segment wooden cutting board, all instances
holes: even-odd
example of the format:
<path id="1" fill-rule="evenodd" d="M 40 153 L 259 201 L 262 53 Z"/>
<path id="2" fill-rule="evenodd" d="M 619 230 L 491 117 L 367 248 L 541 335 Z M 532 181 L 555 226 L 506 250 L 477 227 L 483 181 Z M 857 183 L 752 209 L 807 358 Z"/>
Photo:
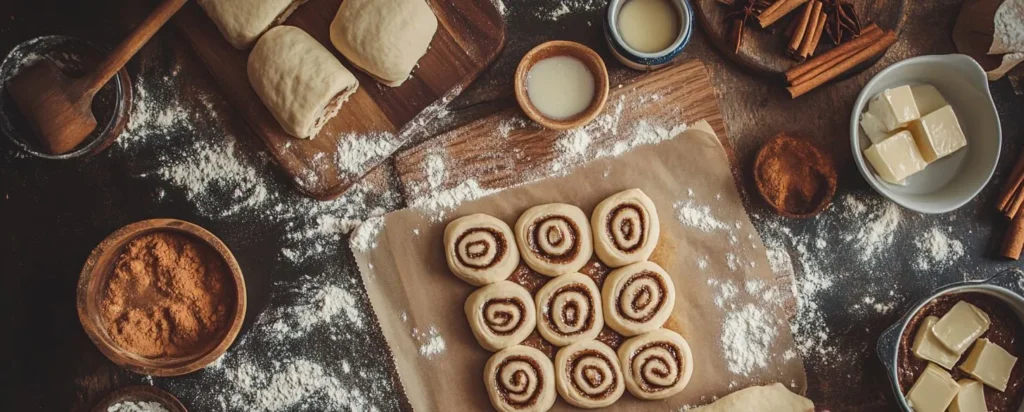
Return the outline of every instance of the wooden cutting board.
<path id="1" fill-rule="evenodd" d="M 535 180 L 538 171 L 549 171 L 560 154 L 556 148 L 562 133 L 537 127 L 524 118 L 520 110 L 515 108 L 472 122 L 398 154 L 395 163 L 402 189 L 408 204 L 414 204 L 440 190 L 450 189 L 469 179 L 475 179 L 482 188 L 507 188 Z M 619 118 L 618 132 L 598 131 L 591 133 L 592 140 L 589 147 L 595 151 L 612 149 L 615 144 L 629 138 L 628 131 L 640 120 L 663 124 L 693 123 L 702 120 L 708 121 L 716 133 L 727 153 L 738 188 L 743 191 L 741 179 L 743 169 L 737 162 L 710 78 L 704 65 L 696 60 L 690 60 L 636 79 L 620 87 L 613 84 L 604 115 L 616 111 L 616 103 L 621 99 L 626 107 Z M 779 275 L 778 281 L 785 286 L 778 288 L 786 294 L 785 304 L 788 314 L 795 315 L 796 303 L 792 288 L 793 274 L 791 270 Z M 429 163 L 436 155 L 445 160 L 445 175 L 438 186 L 424 185 L 431 180 Z M 644 96 L 659 96 L 656 100 L 648 98 L 644 102 Z"/>
<path id="2" fill-rule="evenodd" d="M 785 32 L 793 18 L 798 18 L 804 7 L 799 7 L 788 15 L 766 29 L 760 29 L 756 22 L 748 23 L 739 53 L 734 53 L 728 34 L 731 24 L 726 18 L 731 9 L 723 5 L 720 0 L 693 0 L 694 13 L 711 42 L 728 58 L 748 69 L 769 74 L 782 74 L 798 62 L 787 56 L 786 52 L 790 39 Z M 907 0 L 849 0 L 856 8 L 862 25 L 877 24 L 880 28 L 899 32 L 903 26 Z M 826 33 L 818 45 L 818 55 L 834 46 Z M 846 75 L 858 73 L 872 66 L 881 56 L 857 67 Z"/>
<path id="3" fill-rule="evenodd" d="M 275 161 L 302 193 L 321 200 L 328 200 L 342 194 L 355 182 L 378 165 L 418 132 L 418 126 L 432 121 L 439 113 L 430 106 L 448 102 L 467 86 L 497 57 L 504 45 L 506 24 L 491 0 L 427 0 L 439 21 L 438 30 L 427 53 L 420 61 L 411 78 L 398 88 L 391 88 L 378 83 L 343 58 L 329 42 L 329 28 L 342 0 L 315 0 L 303 5 L 284 23 L 302 28 L 332 51 L 356 76 L 361 84 L 358 91 L 313 140 L 296 139 L 286 134 L 260 100 L 248 81 L 246 70 L 248 52 L 235 49 L 225 40 L 214 24 L 194 1 L 185 6 L 174 20 L 225 93 L 227 99 L 252 130 L 266 145 Z M 391 144 L 379 146 L 380 139 L 387 139 Z"/>

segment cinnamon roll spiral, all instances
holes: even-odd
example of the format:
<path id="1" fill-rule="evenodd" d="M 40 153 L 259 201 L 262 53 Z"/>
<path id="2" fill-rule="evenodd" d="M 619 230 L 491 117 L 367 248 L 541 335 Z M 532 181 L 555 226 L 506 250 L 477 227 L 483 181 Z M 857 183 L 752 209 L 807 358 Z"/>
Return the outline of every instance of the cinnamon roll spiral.
<path id="1" fill-rule="evenodd" d="M 507 280 L 497 282 L 481 288 L 470 295 L 465 304 L 464 309 L 472 331 L 480 345 L 490 351 L 495 351 L 519 344 L 531 334 L 536 325 L 536 314 L 534 301 L 529 291 L 515 283 Z"/>
<path id="2" fill-rule="evenodd" d="M 484 379 L 489 398 L 495 409 L 501 412 L 540 412 L 549 410 L 555 402 L 554 369 L 550 359 L 541 351 L 525 346 L 517 345 L 502 350 L 492 355 L 485 366 Z"/>
<path id="3" fill-rule="evenodd" d="M 454 220 L 447 225 L 444 236 L 447 263 L 452 272 L 461 279 L 476 286 L 481 286 L 507 279 L 518 265 L 520 254 L 510 227 L 501 220 L 485 214 L 474 214 Z"/>
<path id="4" fill-rule="evenodd" d="M 530 208 L 521 215 L 516 225 L 516 239 L 525 262 L 535 271 L 548 276 L 557 276 L 578 271 L 587 263 L 593 253 L 593 238 L 585 215 L 578 207 L 565 204 L 548 204 Z"/>
<path id="5" fill-rule="evenodd" d="M 575 342 L 595 339 L 605 324 L 602 310 L 600 292 L 593 280 L 585 275 L 578 273 L 572 273 L 552 279 L 538 291 L 535 299 L 538 313 L 537 328 L 542 337 L 556 346 L 565 346 Z"/>
<path id="6" fill-rule="evenodd" d="M 676 291 L 671 277 L 658 265 L 652 262 L 638 262 L 612 271 L 605 280 L 602 290 L 602 300 L 606 322 L 614 330 L 627 337 L 641 334 L 661 328 L 671 315 L 674 309 Z"/>
<path id="7" fill-rule="evenodd" d="M 598 408 L 611 405 L 621 397 L 624 391 L 624 380 L 616 353 L 604 343 L 592 340 L 574 343 L 559 350 L 555 358 L 556 389 L 563 399 L 574 406 L 582 408 Z"/>
<path id="8" fill-rule="evenodd" d="M 644 192 L 638 189 L 631 189 L 614 194 L 597 205 L 591 217 L 591 224 L 594 236 L 594 249 L 600 259 L 607 265 L 614 268 L 649 259 L 657 244 L 660 236 L 660 223 L 654 203 Z"/>
<path id="9" fill-rule="evenodd" d="M 632 338 L 623 343 L 618 350 L 618 356 L 625 378 L 625 384 L 628 391 L 638 398 L 648 400 L 664 399 L 673 396 L 683 390 L 690 380 L 693 370 L 691 350 L 686 340 L 675 332 L 665 329 L 660 329 Z"/>

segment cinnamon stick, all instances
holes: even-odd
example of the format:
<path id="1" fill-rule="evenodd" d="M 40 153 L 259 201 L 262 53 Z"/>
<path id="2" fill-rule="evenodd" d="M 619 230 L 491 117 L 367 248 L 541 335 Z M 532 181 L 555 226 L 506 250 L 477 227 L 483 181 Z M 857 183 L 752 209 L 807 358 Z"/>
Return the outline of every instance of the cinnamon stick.
<path id="1" fill-rule="evenodd" d="M 1024 204 L 1024 193 L 1023 195 L 1019 189 L 1017 194 L 1006 210 L 1005 209 L 1004 215 L 1009 219 L 1015 219 L 1017 215 L 1021 208 L 1022 204 Z"/>
<path id="2" fill-rule="evenodd" d="M 847 59 L 871 44 L 876 42 L 884 34 L 877 25 L 873 24 L 866 28 L 861 36 L 849 42 L 843 44 L 821 55 L 802 64 L 798 65 L 786 72 L 786 77 L 788 82 L 793 85 L 805 82 L 807 77 L 800 79 L 805 75 L 816 76 L 833 67 L 840 62 Z"/>
<path id="3" fill-rule="evenodd" d="M 811 33 L 805 37 L 799 49 L 799 54 L 800 58 L 807 58 L 813 51 L 811 48 L 812 44 L 815 44 L 815 36 L 820 36 L 821 32 L 818 28 L 823 28 L 823 24 L 826 19 L 825 13 L 821 10 L 823 5 L 820 1 L 815 3 L 808 29 Z"/>
<path id="4" fill-rule="evenodd" d="M 1024 152 L 1022 154 L 1016 163 L 1007 181 L 1007 183 L 997 205 L 997 209 L 1005 213 L 1013 200 L 1016 198 L 1022 197 L 1020 193 L 1022 184 L 1024 181 Z"/>
<path id="5" fill-rule="evenodd" d="M 795 20 L 795 28 L 788 48 L 788 52 L 794 56 L 800 47 L 807 32 L 811 17 L 812 12 L 814 5 L 818 3 L 817 0 L 811 0 L 804 8 L 804 12 L 800 18 Z"/>
<path id="6" fill-rule="evenodd" d="M 1014 260 L 1019 260 L 1024 249 L 1024 215 L 1020 215 L 1013 219 L 1003 241 L 1000 256 Z"/>
<path id="7" fill-rule="evenodd" d="M 822 38 L 826 23 L 827 19 L 826 13 L 823 11 L 818 22 L 818 25 L 813 35 L 809 40 L 810 41 L 810 45 L 808 49 L 808 53 L 804 57 L 809 57 L 814 55 L 816 51 L 821 38 Z"/>
<path id="8" fill-rule="evenodd" d="M 870 59 L 883 53 L 892 45 L 897 41 L 896 32 L 888 31 L 876 42 L 864 48 L 852 56 L 842 61 L 819 75 L 809 79 L 806 82 L 787 88 L 791 95 L 794 99 L 814 89 L 848 71 L 854 67 Z"/>
<path id="9" fill-rule="evenodd" d="M 762 12 L 758 17 L 758 22 L 761 28 L 766 28 L 773 24 L 794 10 L 801 5 L 809 1 L 810 0 L 778 0 Z"/>
<path id="10" fill-rule="evenodd" d="M 734 53 L 738 54 L 741 48 L 743 35 L 745 27 L 744 19 L 735 19 L 731 24 L 729 34 L 729 39 L 730 43 L 733 47 Z"/>

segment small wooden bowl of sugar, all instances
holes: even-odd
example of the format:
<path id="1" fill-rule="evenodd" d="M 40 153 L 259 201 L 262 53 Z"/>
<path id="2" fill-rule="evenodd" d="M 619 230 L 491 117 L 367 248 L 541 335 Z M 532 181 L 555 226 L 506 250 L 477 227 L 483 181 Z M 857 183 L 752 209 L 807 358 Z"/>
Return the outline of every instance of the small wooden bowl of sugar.
<path id="1" fill-rule="evenodd" d="M 592 121 L 601 113 L 607 100 L 609 92 L 609 81 L 607 69 L 601 57 L 593 50 L 581 44 L 567 41 L 549 41 L 534 48 L 522 58 L 515 75 L 515 92 L 518 103 L 528 117 L 544 127 L 555 130 L 567 130 L 585 125 Z"/>

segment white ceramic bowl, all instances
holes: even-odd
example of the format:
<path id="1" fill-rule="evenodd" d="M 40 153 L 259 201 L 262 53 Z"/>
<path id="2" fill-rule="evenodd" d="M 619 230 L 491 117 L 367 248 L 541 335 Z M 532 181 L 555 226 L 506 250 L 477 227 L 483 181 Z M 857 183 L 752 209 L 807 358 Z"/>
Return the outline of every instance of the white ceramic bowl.
<path id="1" fill-rule="evenodd" d="M 965 55 L 917 56 L 897 63 L 878 73 L 865 87 L 856 101 L 850 121 L 851 142 L 855 161 L 863 176 L 874 189 L 899 205 L 919 212 L 933 214 L 949 212 L 962 206 L 974 198 L 990 180 L 998 161 L 1001 147 L 1001 124 L 990 92 L 986 74 L 976 61 Z M 908 178 L 906 186 L 892 185 L 880 179 L 863 156 L 863 151 L 870 146 L 870 141 L 859 126 L 860 117 L 870 99 L 889 88 L 924 83 L 935 86 L 955 111 L 968 143 L 967 147 L 930 165 L 923 171 Z"/>

